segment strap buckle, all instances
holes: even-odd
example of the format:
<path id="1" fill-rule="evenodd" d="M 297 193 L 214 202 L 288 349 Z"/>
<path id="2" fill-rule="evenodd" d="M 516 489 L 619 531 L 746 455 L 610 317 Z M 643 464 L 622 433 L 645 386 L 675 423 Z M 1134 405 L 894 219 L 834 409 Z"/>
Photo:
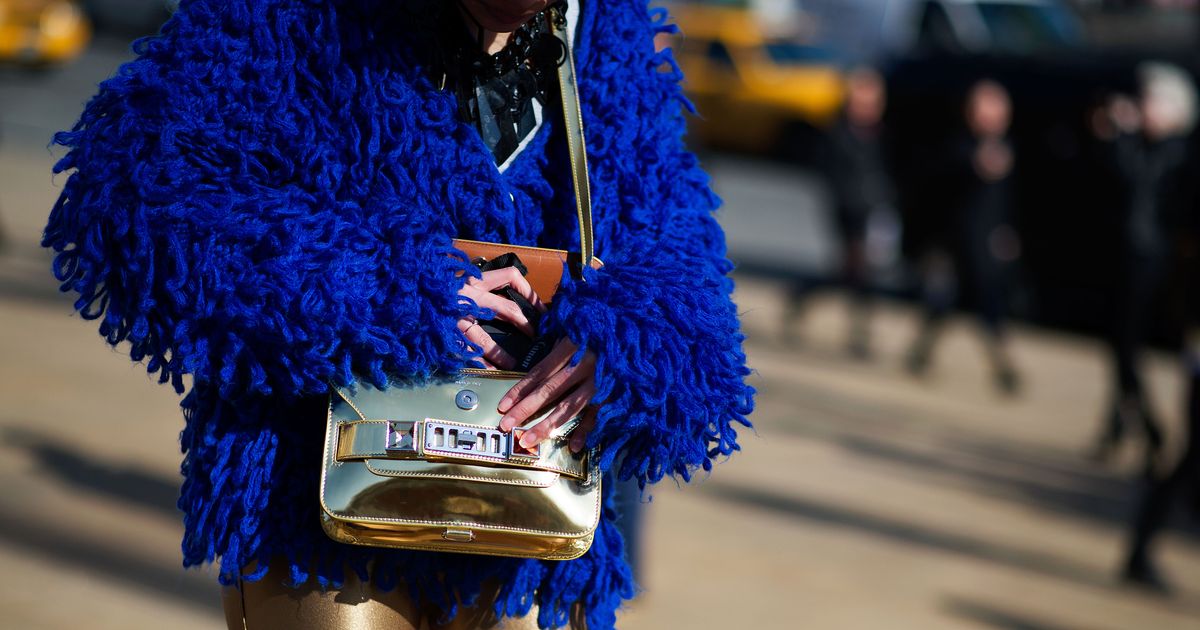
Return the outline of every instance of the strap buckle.
<path id="1" fill-rule="evenodd" d="M 388 421 L 384 449 L 388 455 L 404 455 L 429 459 L 466 459 L 499 462 L 530 463 L 538 461 L 541 454 L 540 445 L 532 450 L 525 449 L 519 445 L 518 430 L 508 433 L 489 427 L 430 418 L 418 421 Z"/>
<path id="2" fill-rule="evenodd" d="M 390 455 L 401 455 L 405 454 L 414 455 L 419 454 L 415 438 L 417 431 L 417 423 L 409 421 L 388 421 L 385 436 L 385 444 L 384 451 Z"/>

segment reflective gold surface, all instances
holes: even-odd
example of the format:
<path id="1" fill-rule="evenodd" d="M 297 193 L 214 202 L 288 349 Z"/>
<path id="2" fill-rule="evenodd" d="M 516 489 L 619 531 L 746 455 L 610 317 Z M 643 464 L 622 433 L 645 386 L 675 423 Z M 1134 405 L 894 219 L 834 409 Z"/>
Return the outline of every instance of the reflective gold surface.
<path id="1" fill-rule="evenodd" d="M 435 461 L 388 459 L 383 450 L 386 433 L 383 421 L 415 422 L 429 417 L 483 427 L 497 427 L 501 416 L 494 405 L 519 376 L 473 373 L 454 381 L 417 388 L 398 386 L 382 391 L 362 382 L 352 398 L 347 391 L 331 396 L 321 491 L 324 530 L 335 539 L 354 544 L 556 559 L 575 558 L 587 551 L 600 515 L 599 473 L 589 467 L 583 481 L 553 471 L 557 468 L 578 472 L 583 464 L 579 456 L 570 453 L 564 440 L 546 442 L 537 464 L 539 471 L 497 462 Z M 483 403 L 473 410 L 458 409 L 455 396 L 466 387 L 476 392 Z M 465 542 L 462 531 L 472 532 L 474 539 Z"/>
<path id="2" fill-rule="evenodd" d="M 313 584 L 296 589 L 284 586 L 289 574 L 282 565 L 276 564 L 261 580 L 223 589 L 222 595 L 227 625 L 231 630 L 338 630 L 361 629 L 414 630 L 532 630 L 536 628 L 537 606 L 523 617 L 498 620 L 492 612 L 490 603 L 495 599 L 496 587 L 485 588 L 480 605 L 462 609 L 453 621 L 447 624 L 438 624 L 439 613 L 435 608 L 414 602 L 403 585 L 390 591 L 384 591 L 361 581 L 349 570 L 343 588 L 322 590 Z M 580 621 L 572 621 L 572 627 L 582 628 Z"/>

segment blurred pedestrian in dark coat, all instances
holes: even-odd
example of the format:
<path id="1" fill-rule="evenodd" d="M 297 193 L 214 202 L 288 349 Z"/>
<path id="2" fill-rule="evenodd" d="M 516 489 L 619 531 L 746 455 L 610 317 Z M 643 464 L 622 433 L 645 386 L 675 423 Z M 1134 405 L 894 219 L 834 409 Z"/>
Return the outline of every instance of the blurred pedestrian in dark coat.
<path id="1" fill-rule="evenodd" d="M 1138 102 L 1126 97 L 1114 97 L 1093 121 L 1094 132 L 1104 145 L 1109 173 L 1118 182 L 1121 193 L 1118 209 L 1115 259 L 1119 267 L 1114 275 L 1109 341 L 1114 371 L 1114 391 L 1104 427 L 1094 450 L 1095 459 L 1107 460 L 1122 440 L 1128 427 L 1139 426 L 1146 439 L 1145 462 L 1148 470 L 1154 466 L 1162 446 L 1162 431 L 1146 399 L 1140 372 L 1140 353 L 1149 324 L 1148 320 L 1155 297 L 1162 288 L 1173 249 L 1172 233 L 1179 224 L 1179 204 L 1184 196 L 1188 148 L 1186 138 L 1194 125 L 1196 113 L 1195 87 L 1186 72 L 1174 66 L 1152 62 L 1139 69 L 1140 94 Z"/>
<path id="2" fill-rule="evenodd" d="M 1186 413 L 1187 428 L 1186 443 L 1182 456 L 1169 472 L 1153 479 L 1139 503 L 1138 511 L 1132 524 L 1129 550 L 1123 567 L 1122 578 L 1130 583 L 1160 591 L 1168 591 L 1168 584 L 1157 569 L 1150 553 L 1154 539 L 1167 523 L 1174 503 L 1182 501 L 1200 517 L 1200 257 L 1196 253 L 1200 246 L 1200 206 L 1193 197 L 1194 212 L 1189 225 L 1191 255 L 1188 266 L 1187 281 L 1191 325 L 1187 335 L 1188 342 L 1184 356 L 1184 365 L 1189 391 Z"/>
<path id="3" fill-rule="evenodd" d="M 915 374 L 924 374 L 931 364 L 934 347 L 947 316 L 963 295 L 982 324 L 987 352 L 998 387 L 1009 394 L 1018 388 L 1018 376 L 1009 353 L 1005 325 L 1008 291 L 1008 266 L 1019 256 L 1019 243 L 1009 217 L 1014 154 L 1008 135 L 1013 112 L 1008 92 L 997 82 L 985 80 L 971 86 L 965 104 L 965 132 L 947 147 L 943 164 L 933 166 L 940 189 L 937 204 L 925 210 L 938 216 L 927 217 L 921 281 L 924 313 L 921 329 L 909 352 L 908 367 Z"/>
<path id="4" fill-rule="evenodd" d="M 842 114 L 827 135 L 826 175 L 834 197 L 836 227 L 842 250 L 841 279 L 849 294 L 850 327 L 847 348 L 851 355 L 861 359 L 869 356 L 870 272 L 867 237 L 871 222 L 892 211 L 896 194 L 886 156 L 884 118 L 887 100 L 885 82 L 878 72 L 867 66 L 850 71 L 846 79 L 846 101 Z M 784 323 L 786 337 L 813 287 L 809 282 L 798 280 L 792 292 Z"/>

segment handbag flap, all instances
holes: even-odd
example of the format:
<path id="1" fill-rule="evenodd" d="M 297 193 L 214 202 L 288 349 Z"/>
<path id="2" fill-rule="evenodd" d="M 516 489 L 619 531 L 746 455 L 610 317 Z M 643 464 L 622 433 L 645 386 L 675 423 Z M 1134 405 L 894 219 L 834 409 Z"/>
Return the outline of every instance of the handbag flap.
<path id="1" fill-rule="evenodd" d="M 456 379 L 421 386 L 397 385 L 383 391 L 361 381 L 353 395 L 338 388 L 330 398 L 330 419 L 335 436 L 334 454 L 338 462 L 368 460 L 381 470 L 414 470 L 440 463 L 471 466 L 470 477 L 516 478 L 506 471 L 528 470 L 562 474 L 581 481 L 586 481 L 590 473 L 586 454 L 573 454 L 566 446 L 567 438 L 576 421 L 561 427 L 534 452 L 523 451 L 516 443 L 522 428 L 506 433 L 498 430 L 501 415 L 494 405 L 520 376 L 516 373 L 477 371 L 465 372 Z M 380 461 L 418 461 L 417 467 L 383 466 Z M 529 427 L 545 416 L 542 412 L 524 426 Z"/>

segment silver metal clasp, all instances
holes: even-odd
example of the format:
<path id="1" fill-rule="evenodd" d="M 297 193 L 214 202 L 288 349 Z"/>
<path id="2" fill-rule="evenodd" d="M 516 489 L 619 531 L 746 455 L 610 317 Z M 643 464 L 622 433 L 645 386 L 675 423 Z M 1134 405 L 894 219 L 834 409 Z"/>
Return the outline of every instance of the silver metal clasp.
<path id="1" fill-rule="evenodd" d="M 428 419 L 424 423 L 422 448 L 425 455 L 464 455 L 493 459 L 500 461 L 508 459 L 512 451 L 512 436 L 497 429 L 473 425 L 468 425 L 438 420 Z"/>
<path id="2" fill-rule="evenodd" d="M 455 542 L 473 542 L 475 538 L 475 532 L 468 530 L 446 528 L 441 535 L 444 540 Z"/>

